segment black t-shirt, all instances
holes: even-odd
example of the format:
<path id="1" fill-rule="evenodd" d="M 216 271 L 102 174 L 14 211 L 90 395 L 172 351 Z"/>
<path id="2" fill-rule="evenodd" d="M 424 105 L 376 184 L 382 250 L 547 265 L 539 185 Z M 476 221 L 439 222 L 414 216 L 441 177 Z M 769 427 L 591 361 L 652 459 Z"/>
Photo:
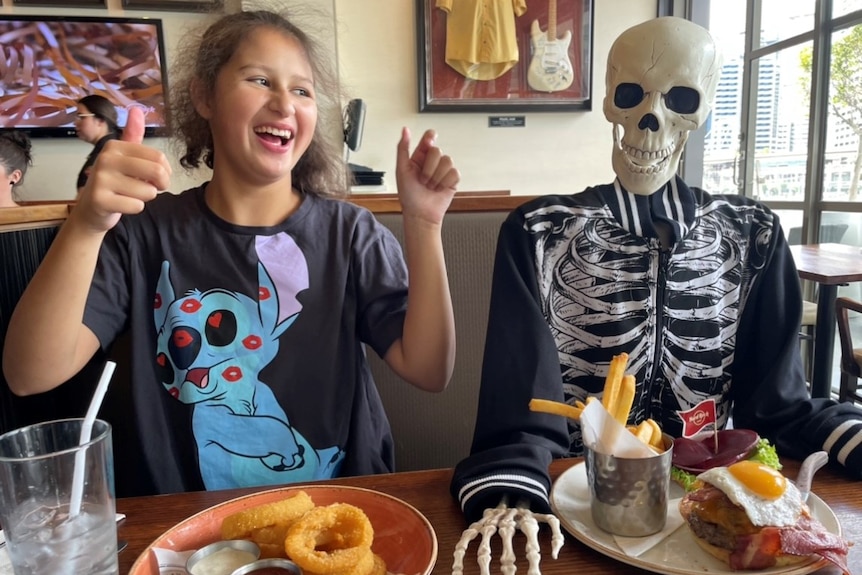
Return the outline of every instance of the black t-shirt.
<path id="1" fill-rule="evenodd" d="M 341 476 L 394 471 L 394 458 L 390 427 L 366 360 L 364 342 L 382 356 L 402 333 L 407 297 L 407 272 L 398 240 L 367 211 L 347 202 L 306 196 L 298 210 L 280 225 L 267 228 L 235 226 L 219 218 L 205 205 L 203 187 L 179 194 L 161 193 L 140 215 L 124 216 L 105 238 L 83 320 L 107 348 L 128 325 L 132 352 L 131 389 L 113 391 L 124 394 L 134 414 L 112 424 L 130 427 L 142 459 L 135 466 L 149 477 L 154 491 L 161 493 L 290 483 Z"/>

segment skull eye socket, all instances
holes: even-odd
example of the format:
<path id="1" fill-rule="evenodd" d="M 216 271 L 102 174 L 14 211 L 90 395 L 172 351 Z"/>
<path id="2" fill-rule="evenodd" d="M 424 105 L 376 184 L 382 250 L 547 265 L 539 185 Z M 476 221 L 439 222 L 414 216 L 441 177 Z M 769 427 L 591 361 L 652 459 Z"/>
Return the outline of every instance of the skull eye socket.
<path id="1" fill-rule="evenodd" d="M 616 107 L 623 109 L 633 108 L 639 104 L 644 99 L 644 93 L 643 89 L 640 85 L 632 83 L 622 83 L 616 87 L 614 98 L 614 103 Z"/>
<path id="2" fill-rule="evenodd" d="M 680 114 L 691 114 L 698 110 L 700 103 L 700 95 L 696 90 L 686 87 L 673 87 L 665 96 L 665 102 L 668 109 Z"/>

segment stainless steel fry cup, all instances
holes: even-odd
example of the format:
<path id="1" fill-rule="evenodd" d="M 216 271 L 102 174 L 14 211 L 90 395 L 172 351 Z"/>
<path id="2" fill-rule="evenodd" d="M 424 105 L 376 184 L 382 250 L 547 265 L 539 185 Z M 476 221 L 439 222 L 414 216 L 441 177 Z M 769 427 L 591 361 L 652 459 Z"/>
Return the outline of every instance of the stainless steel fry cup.
<path id="1" fill-rule="evenodd" d="M 585 447 L 585 458 L 587 474 L 591 495 L 591 516 L 598 527 L 612 534 L 634 537 L 646 536 L 663 530 L 667 519 L 667 506 L 673 444 L 673 439 L 664 434 L 665 452 L 647 458 L 622 458 L 600 453 Z"/>

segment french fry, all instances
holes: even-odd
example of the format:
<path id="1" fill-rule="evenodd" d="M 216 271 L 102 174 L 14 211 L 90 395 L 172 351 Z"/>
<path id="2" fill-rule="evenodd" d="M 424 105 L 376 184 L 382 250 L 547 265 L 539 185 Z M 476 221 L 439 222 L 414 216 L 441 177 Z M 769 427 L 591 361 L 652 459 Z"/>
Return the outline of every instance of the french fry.
<path id="1" fill-rule="evenodd" d="M 605 382 L 602 398 L 602 404 L 609 413 L 613 414 L 614 407 L 618 401 L 624 372 L 628 362 L 628 354 L 624 352 L 618 355 L 613 356 L 609 366 L 609 370 Z"/>
<path id="2" fill-rule="evenodd" d="M 575 420 L 579 419 L 583 409 L 564 403 L 548 400 L 534 398 L 530 400 L 529 407 L 530 411 L 560 415 Z"/>
<path id="3" fill-rule="evenodd" d="M 616 405 L 612 405 L 611 415 L 622 425 L 626 425 L 634 398 L 635 392 L 635 377 L 632 375 L 624 375 L 622 379 L 621 386 L 617 400 Z"/>
<path id="4" fill-rule="evenodd" d="M 652 433 L 649 444 L 650 446 L 662 449 L 664 448 L 663 438 L 663 434 L 661 429 L 658 423 L 654 420 L 650 418 L 645 421 L 652 429 Z"/>
<path id="5" fill-rule="evenodd" d="M 635 432 L 635 436 L 645 444 L 650 445 L 653 432 L 653 428 L 645 421 L 642 421 L 636 428 Z"/>

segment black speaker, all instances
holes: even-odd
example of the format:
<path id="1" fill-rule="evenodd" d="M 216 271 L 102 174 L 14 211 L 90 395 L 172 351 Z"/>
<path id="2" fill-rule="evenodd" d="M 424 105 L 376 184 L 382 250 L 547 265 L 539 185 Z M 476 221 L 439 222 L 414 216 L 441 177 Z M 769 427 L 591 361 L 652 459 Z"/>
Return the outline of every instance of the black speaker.
<path id="1" fill-rule="evenodd" d="M 366 110 L 366 106 L 363 100 L 359 99 L 353 99 L 348 102 L 344 112 L 344 140 L 346 144 L 351 151 L 357 151 L 361 144 Z"/>

